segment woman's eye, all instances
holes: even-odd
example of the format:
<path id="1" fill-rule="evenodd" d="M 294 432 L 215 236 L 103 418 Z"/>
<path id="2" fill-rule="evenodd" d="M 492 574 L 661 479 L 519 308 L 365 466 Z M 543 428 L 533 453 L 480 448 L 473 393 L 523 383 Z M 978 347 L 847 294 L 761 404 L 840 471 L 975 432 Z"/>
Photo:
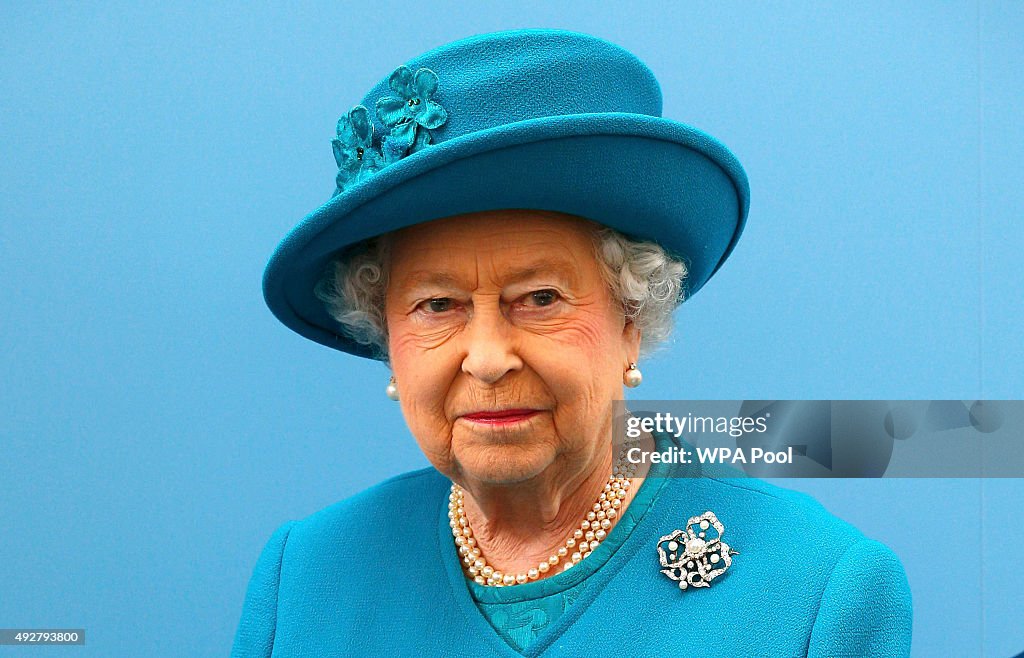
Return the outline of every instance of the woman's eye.
<path id="1" fill-rule="evenodd" d="M 534 304 L 538 306 L 547 306 L 552 304 L 558 300 L 559 295 L 556 291 L 548 289 L 535 291 L 527 295 L 527 299 Z"/>
<path id="2" fill-rule="evenodd" d="M 432 313 L 442 313 L 451 309 L 452 302 L 451 298 L 433 298 L 424 303 L 425 307 Z"/>

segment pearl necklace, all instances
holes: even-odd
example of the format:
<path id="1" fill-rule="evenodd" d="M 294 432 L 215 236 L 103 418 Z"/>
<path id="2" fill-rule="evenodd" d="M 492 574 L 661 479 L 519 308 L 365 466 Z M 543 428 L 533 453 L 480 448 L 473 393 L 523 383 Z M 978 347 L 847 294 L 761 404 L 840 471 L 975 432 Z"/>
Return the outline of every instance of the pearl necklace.
<path id="1" fill-rule="evenodd" d="M 454 539 L 469 575 L 477 584 L 502 587 L 525 583 L 537 579 L 564 560 L 563 572 L 569 569 L 591 554 L 607 536 L 618 517 L 638 465 L 626 461 L 626 451 L 636 443 L 623 445 L 609 478 L 597 500 L 580 525 L 568 538 L 563 546 L 537 566 L 516 574 L 504 573 L 491 567 L 482 555 L 465 514 L 463 489 L 453 482 L 449 497 L 448 514 Z"/>

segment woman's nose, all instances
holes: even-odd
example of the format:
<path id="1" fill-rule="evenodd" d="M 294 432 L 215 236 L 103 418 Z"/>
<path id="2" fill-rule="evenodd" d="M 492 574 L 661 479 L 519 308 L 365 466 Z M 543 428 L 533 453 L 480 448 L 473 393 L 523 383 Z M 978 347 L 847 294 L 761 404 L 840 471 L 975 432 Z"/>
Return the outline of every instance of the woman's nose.
<path id="1" fill-rule="evenodd" d="M 488 385 L 496 383 L 508 372 L 521 369 L 523 364 L 515 345 L 513 328 L 500 310 L 501 309 L 476 309 L 468 323 L 466 330 L 467 339 L 462 367 L 462 371 Z"/>

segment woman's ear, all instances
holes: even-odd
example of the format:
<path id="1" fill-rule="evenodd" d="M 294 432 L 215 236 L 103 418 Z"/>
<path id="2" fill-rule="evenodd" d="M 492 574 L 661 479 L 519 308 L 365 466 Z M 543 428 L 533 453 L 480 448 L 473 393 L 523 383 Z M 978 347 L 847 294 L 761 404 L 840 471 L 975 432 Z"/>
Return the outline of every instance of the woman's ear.
<path id="1" fill-rule="evenodd" d="M 623 358 L 628 363 L 634 363 L 639 361 L 639 353 L 642 335 L 641 329 L 631 320 L 627 320 L 624 326 L 622 335 L 623 343 Z"/>

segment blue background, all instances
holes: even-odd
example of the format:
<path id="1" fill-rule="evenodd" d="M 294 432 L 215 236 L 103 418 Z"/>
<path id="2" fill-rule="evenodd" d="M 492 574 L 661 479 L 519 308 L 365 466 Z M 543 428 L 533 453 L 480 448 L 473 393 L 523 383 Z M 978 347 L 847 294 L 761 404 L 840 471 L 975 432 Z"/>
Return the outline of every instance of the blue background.
<path id="1" fill-rule="evenodd" d="M 981 399 L 1023 397 L 1021 192 L 1024 4 L 1016 3 L 862 3 L 841 10 L 781 3 L 633 4 L 618 2 L 420 3 L 402 2 L 190 6 L 176 5 L 3 3 L 0 45 L 0 346 L 0 627 L 85 627 L 87 647 L 34 649 L 41 655 L 226 656 L 255 559 L 272 530 L 396 473 L 425 465 L 399 414 L 383 393 L 388 373 L 382 365 L 341 355 L 290 333 L 263 307 L 261 271 L 276 242 L 307 212 L 331 196 L 335 169 L 329 143 L 337 117 L 403 60 L 442 43 L 480 32 L 518 27 L 561 27 L 595 34 L 623 45 L 647 62 L 662 82 L 666 114 L 721 138 L 743 162 L 753 185 L 749 226 L 734 255 L 710 285 L 677 313 L 678 330 L 670 349 L 643 364 L 645 399 Z M 788 481 L 781 484 L 812 492 L 831 510 L 894 548 L 906 566 L 915 598 L 915 654 L 1008 656 L 1024 650 L 1020 613 L 1024 578 L 1024 486 L 1021 480 Z"/>

